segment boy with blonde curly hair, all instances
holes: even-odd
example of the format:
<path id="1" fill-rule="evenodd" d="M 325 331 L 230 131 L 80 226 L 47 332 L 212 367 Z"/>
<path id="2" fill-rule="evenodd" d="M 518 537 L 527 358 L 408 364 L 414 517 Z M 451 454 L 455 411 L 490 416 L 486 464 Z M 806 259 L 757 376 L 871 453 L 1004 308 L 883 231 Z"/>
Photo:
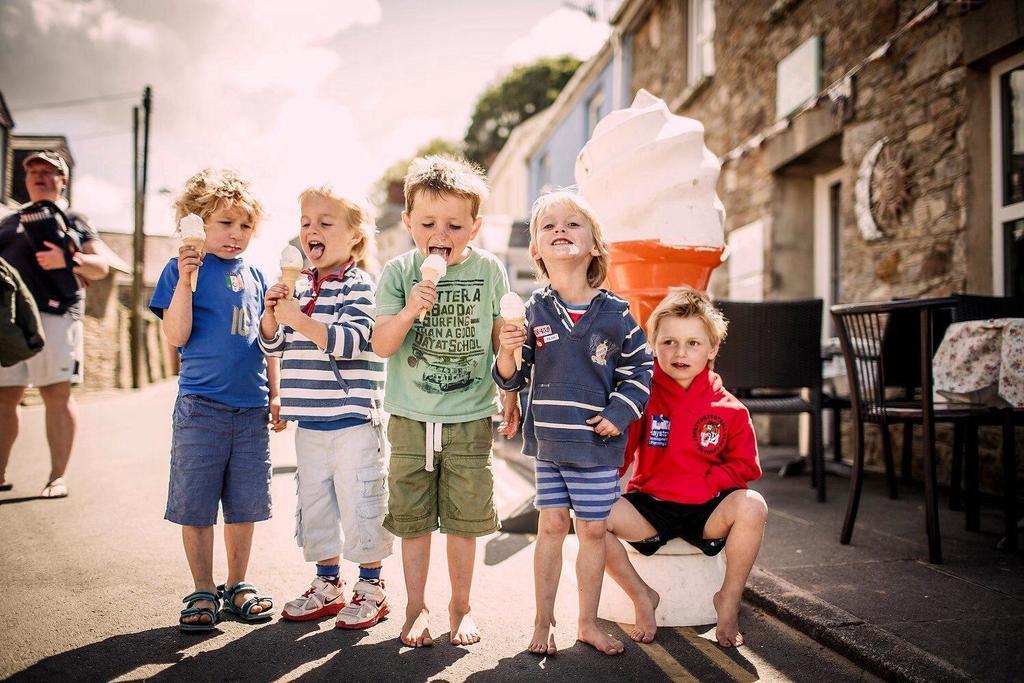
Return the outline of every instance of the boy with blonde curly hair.
<path id="1" fill-rule="evenodd" d="M 424 593 L 429 565 L 431 534 L 436 529 L 447 535 L 448 568 L 452 591 L 449 607 L 450 643 L 460 646 L 477 642 L 481 636 L 470 614 L 470 597 L 477 537 L 490 534 L 499 528 L 493 493 L 491 416 L 498 412 L 496 388 L 489 378 L 500 323 L 499 300 L 509 289 L 504 267 L 494 255 L 469 245 L 481 228 L 479 208 L 488 191 L 481 172 L 462 160 L 434 156 L 413 160 L 406 177 L 404 223 L 416 247 L 385 264 L 379 283 L 373 345 L 377 354 L 389 358 L 384 407 L 390 414 L 388 436 L 391 446 L 388 513 L 383 526 L 402 539 L 403 566 L 409 602 L 400 638 L 405 645 L 417 647 L 433 644 L 428 625 L 429 616 Z M 436 284 L 419 272 L 428 255 L 437 255 L 446 262 L 446 274 Z"/>
<path id="2" fill-rule="evenodd" d="M 359 265 L 374 242 L 373 220 L 365 206 L 339 195 L 327 186 L 309 188 L 300 195 L 300 247 L 312 266 L 295 284 L 295 299 L 283 283 L 276 284 L 267 293 L 267 307 L 261 322 L 260 343 L 268 354 L 281 357 L 282 420 L 296 420 L 297 492 L 296 539 L 307 561 L 316 562 L 316 575 L 307 591 L 285 605 L 282 615 L 286 620 L 305 621 L 337 615 L 336 627 L 356 630 L 374 625 L 390 612 L 380 562 L 392 552 L 393 536 L 381 526 L 387 504 L 386 469 L 383 442 L 380 399 L 384 381 L 384 362 L 369 348 L 375 313 L 373 280 Z M 359 577 L 347 601 L 339 569 L 341 558 L 358 564 Z"/>
<path id="3" fill-rule="evenodd" d="M 203 219 L 206 240 L 201 250 L 183 244 L 161 273 L 149 307 L 160 318 L 166 339 L 180 351 L 179 393 L 174 408 L 169 487 L 165 519 L 182 526 L 183 543 L 196 590 L 185 598 L 178 625 L 182 631 L 210 631 L 216 627 L 222 598 L 225 610 L 246 621 L 266 620 L 273 612 L 273 600 L 245 581 L 255 523 L 271 516 L 268 402 L 275 429 L 284 427 L 278 420 L 276 364 L 268 364 L 258 343 L 258 320 L 263 311 L 267 285 L 261 272 L 241 259 L 264 213 L 248 184 L 234 172 L 206 169 L 190 178 L 175 205 L 177 221 L 192 213 Z M 223 506 L 228 572 L 227 583 L 216 586 L 213 577 L 213 532 L 219 506 Z M 189 279 L 198 270 L 197 288 L 193 294 Z"/>

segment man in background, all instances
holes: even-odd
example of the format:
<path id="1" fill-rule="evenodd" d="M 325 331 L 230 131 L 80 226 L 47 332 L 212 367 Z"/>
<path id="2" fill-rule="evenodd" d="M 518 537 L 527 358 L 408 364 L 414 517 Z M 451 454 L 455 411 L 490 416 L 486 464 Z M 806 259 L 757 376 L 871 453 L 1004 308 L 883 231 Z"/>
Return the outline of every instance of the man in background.
<path id="1" fill-rule="evenodd" d="M 39 250 L 29 238 L 17 212 L 0 219 L 0 256 L 16 268 L 39 307 L 45 338 L 44 350 L 27 360 L 0 370 L 0 491 L 11 489 L 13 485 L 6 477 L 6 469 L 19 427 L 19 404 L 27 386 L 37 387 L 44 402 L 46 429 L 51 459 L 51 471 L 41 497 L 60 498 L 68 495 L 65 473 L 72 450 L 76 430 L 77 410 L 70 387 L 83 381 L 83 345 L 84 281 L 104 278 L 109 271 L 108 250 L 82 216 L 65 210 L 68 233 L 64 245 L 46 241 Z M 24 161 L 26 189 L 32 203 L 47 201 L 66 206 L 62 198 L 70 172 L 64 158 L 55 152 L 43 151 L 29 155 Z M 70 297 L 55 290 L 53 275 L 66 268 L 74 273 L 77 288 Z"/>

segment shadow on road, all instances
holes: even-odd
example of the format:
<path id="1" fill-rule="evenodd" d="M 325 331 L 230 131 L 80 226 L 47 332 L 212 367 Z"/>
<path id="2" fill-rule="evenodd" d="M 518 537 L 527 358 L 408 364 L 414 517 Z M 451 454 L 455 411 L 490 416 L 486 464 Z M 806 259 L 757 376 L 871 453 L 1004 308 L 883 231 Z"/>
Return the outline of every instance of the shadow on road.
<path id="1" fill-rule="evenodd" d="M 308 671 L 302 671 L 297 680 L 311 681 L 329 677 L 362 680 L 378 679 L 383 675 L 382 664 L 390 671 L 402 671 L 400 676 L 425 680 L 437 674 L 468 653 L 464 648 L 436 647 L 414 652 L 408 651 L 395 639 L 377 643 L 359 644 L 366 635 L 365 631 L 320 630 L 320 624 L 275 621 L 234 640 L 220 628 L 207 635 L 183 634 L 174 626 L 111 637 L 93 644 L 48 657 L 7 680 L 14 681 L 49 681 L 53 680 L 108 681 L 123 677 L 160 681 L 236 680 L 240 679 L 275 680 L 314 664 Z M 187 651 L 198 646 L 203 650 L 194 654 Z M 222 647 L 215 647 L 218 640 L 223 640 Z"/>
<path id="2" fill-rule="evenodd" d="M 60 500 L 48 498 L 38 495 L 29 496 L 6 498 L 0 499 L 0 506 L 5 505 L 20 503 L 38 500 Z"/>

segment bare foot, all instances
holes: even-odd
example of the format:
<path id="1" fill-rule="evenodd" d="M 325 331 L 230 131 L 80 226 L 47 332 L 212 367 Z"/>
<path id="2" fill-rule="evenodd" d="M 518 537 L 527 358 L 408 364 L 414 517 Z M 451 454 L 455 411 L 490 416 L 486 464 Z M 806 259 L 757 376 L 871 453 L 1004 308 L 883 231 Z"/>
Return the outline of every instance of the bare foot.
<path id="1" fill-rule="evenodd" d="M 739 629 L 738 619 L 740 604 L 738 600 L 734 602 L 726 600 L 719 591 L 713 595 L 713 602 L 717 615 L 717 624 L 715 634 L 718 644 L 722 647 L 738 647 L 744 645 L 744 638 Z"/>
<path id="2" fill-rule="evenodd" d="M 532 653 L 544 655 L 554 655 L 557 651 L 557 647 L 555 641 L 555 625 L 552 623 L 537 623 L 530 643 L 527 650 Z"/>
<path id="3" fill-rule="evenodd" d="M 456 609 L 449 604 L 450 632 L 450 642 L 454 645 L 468 645 L 476 643 L 480 641 L 481 637 L 480 633 L 468 609 L 464 610 Z"/>
<path id="4" fill-rule="evenodd" d="M 629 633 L 631 639 L 637 642 L 649 643 L 653 642 L 657 629 L 655 611 L 660 602 L 660 595 L 652 589 L 648 588 L 646 598 L 634 604 L 635 610 L 635 626 Z"/>
<path id="5" fill-rule="evenodd" d="M 616 655 L 620 654 L 624 651 L 624 647 L 623 643 L 602 630 L 594 621 L 588 624 L 581 623 L 579 627 L 577 638 L 579 641 L 590 645 L 607 655 Z"/>
<path id="6" fill-rule="evenodd" d="M 433 640 L 429 632 L 428 624 L 429 620 L 429 612 L 426 608 L 422 608 L 419 612 L 407 610 L 406 620 L 401 630 L 400 639 L 403 644 L 412 647 L 425 647 L 433 645 Z"/>

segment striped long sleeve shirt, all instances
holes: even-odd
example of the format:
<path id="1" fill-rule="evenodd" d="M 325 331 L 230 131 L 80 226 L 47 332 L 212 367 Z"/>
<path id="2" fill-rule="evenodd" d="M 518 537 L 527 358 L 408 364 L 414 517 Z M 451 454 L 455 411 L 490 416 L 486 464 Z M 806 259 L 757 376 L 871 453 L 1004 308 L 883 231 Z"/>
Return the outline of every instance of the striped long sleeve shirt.
<path id="1" fill-rule="evenodd" d="M 385 374 L 383 360 L 372 352 L 370 340 L 375 316 L 374 284 L 367 273 L 350 264 L 340 274 L 330 275 L 318 281 L 309 273 L 296 282 L 296 294 L 301 309 L 314 320 L 327 326 L 327 343 L 324 349 L 288 326 L 281 326 L 272 339 L 259 338 L 264 353 L 282 358 L 280 376 L 281 418 L 306 423 L 369 420 L 379 415 Z"/>

